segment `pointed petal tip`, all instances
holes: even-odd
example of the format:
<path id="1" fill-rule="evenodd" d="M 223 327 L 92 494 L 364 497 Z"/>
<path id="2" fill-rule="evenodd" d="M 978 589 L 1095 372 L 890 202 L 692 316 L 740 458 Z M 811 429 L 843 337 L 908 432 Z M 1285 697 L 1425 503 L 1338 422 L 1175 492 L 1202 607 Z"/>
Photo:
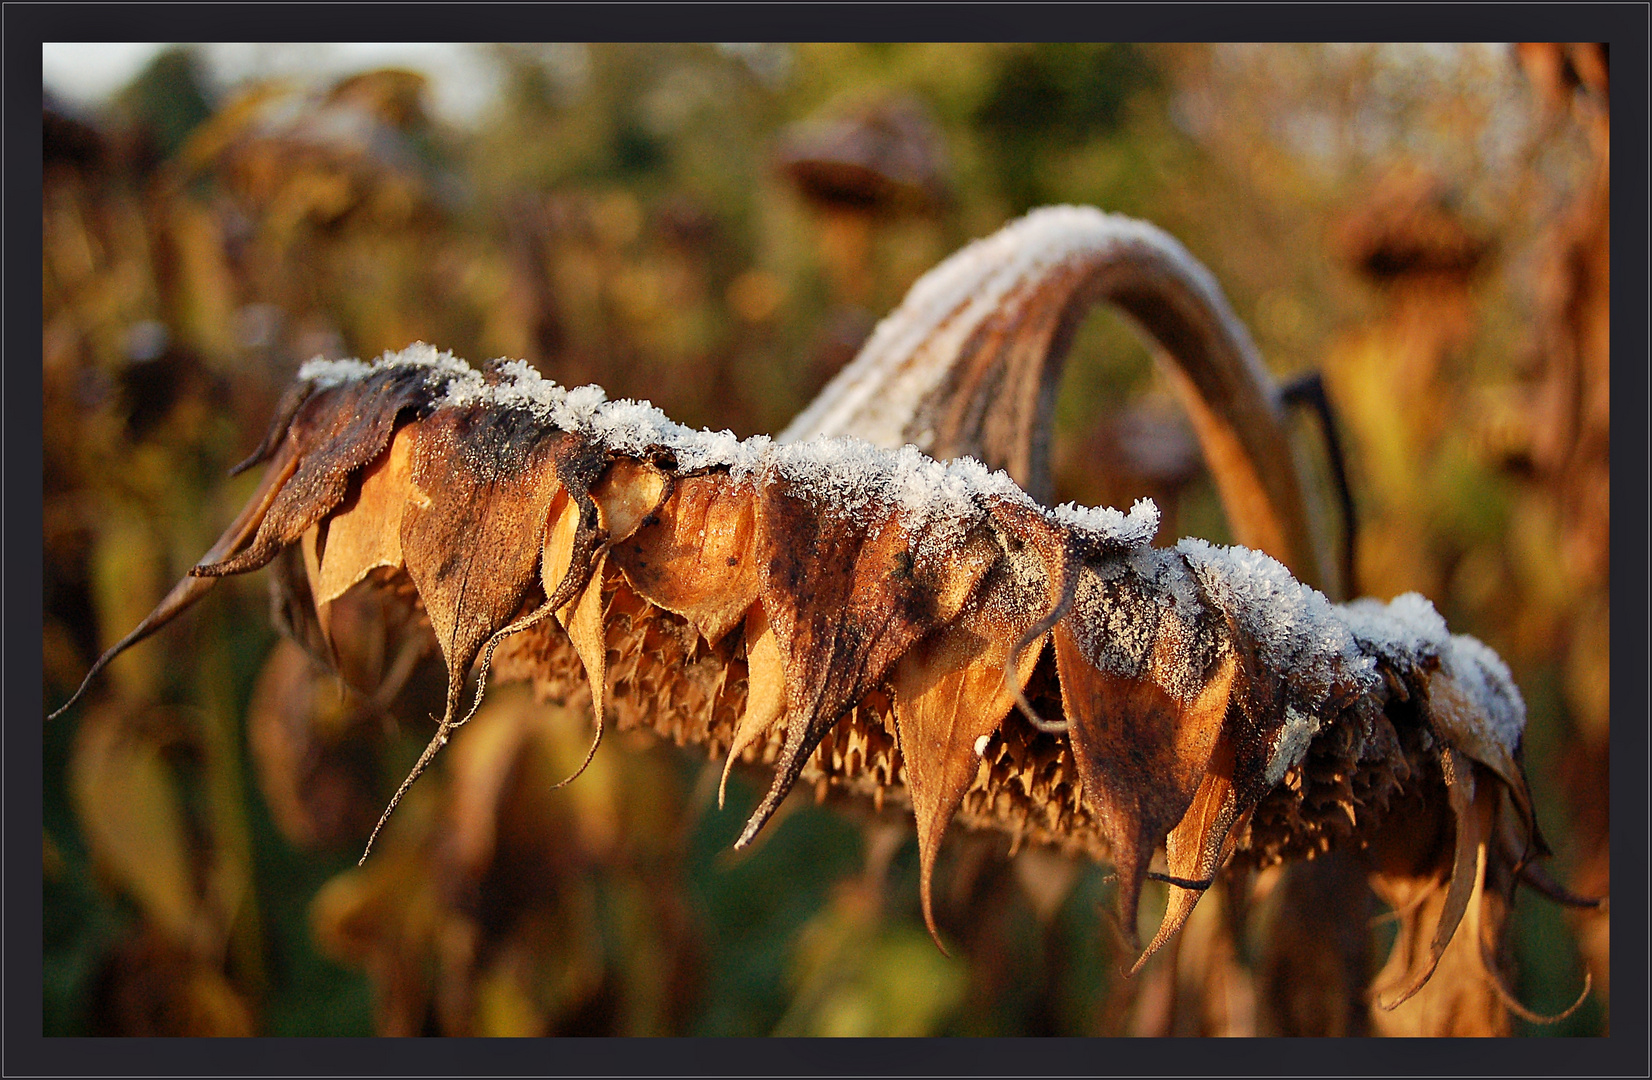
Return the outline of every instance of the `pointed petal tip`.
<path id="1" fill-rule="evenodd" d="M 932 902 L 932 881 L 935 859 L 933 850 L 921 849 L 920 896 L 922 912 L 929 934 L 942 955 L 951 958 L 950 954 L 942 940 L 934 916 Z"/>
<path id="2" fill-rule="evenodd" d="M 152 635 L 193 604 L 216 584 L 216 580 L 201 581 L 186 577 L 176 583 L 142 622 L 119 641 L 104 651 L 93 664 L 72 696 L 56 710 L 47 716 L 47 722 L 54 721 L 65 713 L 82 698 L 98 674 L 123 653 Z"/>
<path id="3" fill-rule="evenodd" d="M 768 815 L 763 812 L 763 806 L 758 809 L 747 822 L 740 835 L 733 844 L 734 850 L 743 850 L 751 844 L 767 819 Z"/>
<path id="4" fill-rule="evenodd" d="M 48 723 L 55 721 L 71 709 L 83 696 L 95 678 L 123 647 L 124 642 L 106 651 L 94 663 L 70 698 L 46 717 Z"/>
<path id="5" fill-rule="evenodd" d="M 583 760 L 574 772 L 554 785 L 548 790 L 555 791 L 570 784 L 581 776 L 591 763 L 602 740 L 604 729 L 603 718 L 599 713 L 596 717 L 596 730 Z"/>
<path id="6" fill-rule="evenodd" d="M 252 452 L 249 456 L 232 466 L 227 473 L 228 478 L 235 478 L 268 458 L 268 452 L 262 444 Z"/>
<path id="7" fill-rule="evenodd" d="M 1561 905 L 1580 909 L 1606 911 L 1608 907 L 1608 897 L 1589 897 L 1573 893 L 1553 880 L 1547 873 L 1534 863 L 1525 863 L 1517 873 L 1517 880 Z"/>
<path id="8" fill-rule="evenodd" d="M 737 744 L 731 744 L 720 779 L 718 789 L 718 806 L 719 812 L 725 808 L 726 800 L 726 787 L 740 749 Z"/>
<path id="9" fill-rule="evenodd" d="M 1586 966 L 1583 987 L 1575 1000 L 1567 1007 L 1558 1013 L 1550 1014 L 1539 1013 L 1522 1004 L 1506 983 L 1487 942 L 1483 938 L 1480 943 L 1482 964 L 1486 976 L 1496 994 L 1506 1008 L 1520 1018 L 1537 1025 L 1550 1025 L 1561 1022 L 1575 1013 L 1586 1001 L 1592 989 L 1592 971 Z"/>
<path id="10" fill-rule="evenodd" d="M 951 959 L 952 955 L 946 947 L 941 938 L 938 931 L 933 922 L 930 914 L 926 911 L 926 923 L 932 940 L 939 951 L 946 958 Z"/>
<path id="11" fill-rule="evenodd" d="M 761 802 L 751 815 L 734 846 L 737 851 L 749 845 L 773 816 L 792 789 L 802 767 L 788 768 L 787 763 L 783 760 L 768 791 Z"/>

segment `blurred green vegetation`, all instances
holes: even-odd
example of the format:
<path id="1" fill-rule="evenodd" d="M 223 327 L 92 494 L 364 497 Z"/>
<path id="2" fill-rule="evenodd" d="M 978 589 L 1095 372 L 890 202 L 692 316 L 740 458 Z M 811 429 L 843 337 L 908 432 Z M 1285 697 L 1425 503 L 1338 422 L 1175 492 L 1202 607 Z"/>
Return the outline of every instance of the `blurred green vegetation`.
<path id="1" fill-rule="evenodd" d="M 64 700 L 100 649 L 130 629 L 213 540 L 256 480 L 224 475 L 255 443 L 282 387 L 311 355 L 368 357 L 424 339 L 470 359 L 523 356 L 562 384 L 601 383 L 612 397 L 647 397 L 679 421 L 751 434 L 784 427 L 922 272 L 964 243 L 1038 204 L 1075 201 L 1154 220 L 1210 266 L 1278 376 L 1321 368 L 1344 421 L 1358 510 L 1361 592 L 1385 598 L 1414 588 L 1509 659 L 1530 706 L 1527 764 L 1561 877 L 1603 850 L 1603 775 L 1607 698 L 1604 567 L 1559 556 L 1570 527 L 1551 490 L 1512 464 L 1541 422 L 1523 393 L 1541 359 L 1536 311 L 1551 219 L 1586 188 L 1594 157 L 1578 129 L 1541 113 L 1509 51 L 1466 47 L 1016 45 L 582 46 L 488 46 L 502 89 L 471 127 L 432 118 L 422 75 L 383 70 L 320 86 L 293 79 L 216 84 L 190 48 L 164 52 L 96 117 L 47 103 L 43 254 L 47 702 Z M 352 865 L 372 819 L 429 732 L 412 692 L 388 711 L 363 710 L 273 631 L 262 581 L 229 580 L 191 616 L 113 665 L 84 707 L 45 730 L 46 1034 L 1118 1034 L 1152 1029 L 1106 923 L 1106 869 L 1010 861 L 996 840 L 953 837 L 936 886 L 949 957 L 930 944 L 917 908 L 915 846 L 900 815 L 790 806 L 751 853 L 729 851 L 757 789 L 736 780 L 727 811 L 715 809 L 716 764 L 640 739 L 610 738 L 578 785 L 547 793 L 583 752 L 586 720 L 500 690 L 403 807 L 365 869 Z M 1079 330 L 1057 408 L 1058 498 L 1117 505 L 1151 494 L 1166 512 L 1162 537 L 1228 538 L 1218 502 L 1149 353 L 1120 317 L 1098 311 Z M 860 115 L 890 101 L 913 103 L 941 149 L 929 204 L 837 206 L 805 195 L 775 163 L 788 124 Z M 1409 191 L 1487 245 L 1473 272 L 1416 286 L 1362 277 L 1354 267 L 1380 230 L 1364 216 Z M 1575 921 L 1527 896 L 1517 910 L 1519 990 L 1535 1009 L 1563 1007 L 1582 980 Z M 1604 1030 L 1604 948 L 1591 948 L 1597 995 L 1553 1034 Z"/>

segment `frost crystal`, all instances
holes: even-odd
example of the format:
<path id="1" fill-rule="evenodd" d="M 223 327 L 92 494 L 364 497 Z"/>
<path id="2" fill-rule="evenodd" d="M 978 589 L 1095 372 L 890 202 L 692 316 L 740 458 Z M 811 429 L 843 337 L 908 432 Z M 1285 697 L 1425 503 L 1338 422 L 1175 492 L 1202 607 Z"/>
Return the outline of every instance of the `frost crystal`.
<path id="1" fill-rule="evenodd" d="M 1439 656 L 1451 637 L 1444 621 L 1429 600 L 1415 592 L 1407 592 L 1386 603 L 1366 597 L 1339 606 L 1338 613 L 1363 648 L 1392 663 L 1412 664 Z"/>
<path id="2" fill-rule="evenodd" d="M 1372 599 L 1360 599 L 1340 606 L 1337 611 L 1365 650 L 1399 667 L 1424 666 L 1437 657 L 1445 676 L 1452 678 L 1474 707 L 1465 719 L 1480 728 L 1479 735 L 1495 741 L 1511 753 L 1519 743 L 1525 723 L 1525 706 L 1506 665 L 1494 651 L 1469 635 L 1452 635 L 1431 602 L 1415 592 L 1404 593 L 1386 604 Z"/>
<path id="3" fill-rule="evenodd" d="M 379 370 L 422 368 L 433 383 L 446 383 L 437 405 L 444 408 L 482 407 L 526 410 L 547 425 L 588 436 L 615 453 L 632 457 L 656 450 L 672 454 L 682 472 L 727 468 L 732 479 L 761 482 L 777 478 L 827 494 L 826 503 L 840 513 L 869 516 L 893 507 L 903 527 L 924 535 L 923 548 L 939 556 L 982 517 L 984 500 L 1000 500 L 1034 509 L 1037 505 L 1004 471 L 991 471 L 971 457 L 939 463 L 911 444 L 888 450 L 859 438 L 845 436 L 781 445 L 764 435 L 741 440 L 728 431 L 693 430 L 677 423 L 647 401 L 609 400 L 599 386 L 563 388 L 520 359 L 495 361 L 492 378 L 449 353 L 419 342 L 400 353 L 387 353 L 376 362 L 313 360 L 299 374 L 323 388 L 366 377 Z M 1128 514 L 1109 508 L 1086 509 L 1069 504 L 1055 512 L 1055 520 L 1123 547 L 1146 543 L 1157 529 L 1159 514 L 1151 500 L 1138 500 Z"/>
<path id="4" fill-rule="evenodd" d="M 299 380 L 313 383 L 317 389 L 325 389 L 364 378 L 371 370 L 371 365 L 355 359 L 330 360 L 317 356 L 301 366 L 297 374 Z"/>
<path id="5" fill-rule="evenodd" d="M 1305 714 L 1288 705 L 1285 709 L 1285 721 L 1277 735 L 1273 750 L 1265 766 L 1265 780 L 1272 785 L 1278 785 L 1288 770 L 1303 760 L 1314 736 L 1320 731 L 1321 721 L 1317 715 L 1310 713 Z"/>
<path id="6" fill-rule="evenodd" d="M 1466 719 L 1481 729 L 1479 734 L 1494 740 L 1511 753 L 1518 747 L 1525 724 L 1525 705 L 1506 664 L 1494 651 L 1475 638 L 1465 635 L 1452 635 L 1441 655 L 1442 666 L 1476 706 Z"/>
<path id="7" fill-rule="evenodd" d="M 929 450 L 932 432 L 916 428 L 923 403 L 942 386 L 969 337 L 989 321 L 1017 293 L 1036 288 L 1063 266 L 1081 265 L 1094 272 L 1114 261 L 1151 262 L 1182 281 L 1235 330 L 1245 362 L 1260 366 L 1260 359 L 1210 272 L 1173 237 L 1150 223 L 1084 206 L 1051 206 L 1036 210 L 956 252 L 917 281 L 897 309 L 880 322 L 858 355 L 778 437 L 781 442 L 799 441 L 824 433 L 853 430 L 878 445 L 895 446 L 912 440 Z"/>
<path id="8" fill-rule="evenodd" d="M 1160 513 L 1155 503 L 1149 498 L 1138 498 L 1133 504 L 1128 515 L 1112 507 L 1084 507 L 1070 501 L 1053 509 L 1053 517 L 1057 522 L 1069 528 L 1112 543 L 1119 546 L 1143 545 L 1149 543 L 1157 532 L 1160 522 Z"/>
<path id="9" fill-rule="evenodd" d="M 1324 595 L 1294 579 L 1285 567 L 1267 554 L 1241 547 L 1216 547 L 1201 539 L 1189 538 L 1179 541 L 1175 548 L 1188 559 L 1214 603 L 1235 621 L 1256 642 L 1261 659 L 1270 670 L 1290 673 L 1290 686 L 1311 712 L 1320 712 L 1327 703 L 1333 686 L 1346 679 L 1368 690 L 1378 685 L 1374 659 L 1364 655 L 1337 611 Z"/>

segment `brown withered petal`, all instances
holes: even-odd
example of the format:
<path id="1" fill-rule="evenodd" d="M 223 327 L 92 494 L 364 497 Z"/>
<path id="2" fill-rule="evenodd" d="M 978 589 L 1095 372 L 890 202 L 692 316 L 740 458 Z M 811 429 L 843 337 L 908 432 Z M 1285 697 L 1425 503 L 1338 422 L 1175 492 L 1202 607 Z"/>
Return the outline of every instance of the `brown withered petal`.
<path id="1" fill-rule="evenodd" d="M 1489 769 L 1503 782 L 1505 792 L 1519 814 L 1515 820 L 1525 829 L 1525 839 L 1516 856 L 1522 861 L 1534 853 L 1548 853 L 1538 829 L 1530 794 L 1514 752 L 1489 736 L 1483 723 L 1478 720 L 1475 703 L 1460 679 L 1441 666 L 1421 676 L 1430 714 L 1435 726 L 1457 750 Z"/>
<path id="2" fill-rule="evenodd" d="M 365 859 L 377 834 L 405 792 L 448 739 L 466 677 L 486 641 L 518 611 L 537 570 L 549 509 L 559 490 L 556 453 L 564 442 L 521 411 L 470 410 L 442 411 L 424 421 L 412 454 L 409 496 L 400 521 L 400 544 L 409 574 L 424 603 L 448 669 L 447 699 L 436 733 L 388 805 L 363 854 Z"/>
<path id="3" fill-rule="evenodd" d="M 559 440 L 532 423 L 523 413 L 476 411 L 441 412 L 424 421 L 412 456 L 410 494 L 400 522 L 400 544 L 408 571 L 424 603 L 449 669 L 448 717 L 453 715 L 465 678 L 483 643 L 515 614 L 535 577 L 551 504 L 559 490 L 552 457 Z"/>
<path id="4" fill-rule="evenodd" d="M 588 767 L 601 740 L 604 728 L 607 678 L 606 663 L 606 640 L 603 623 L 602 592 L 602 573 L 607 553 L 598 556 L 593 572 L 578 599 L 557 611 L 556 617 L 563 626 L 584 666 L 591 693 L 595 732 L 587 754 L 576 771 L 555 786 L 559 787 L 574 780 Z"/>
<path id="5" fill-rule="evenodd" d="M 745 629 L 747 677 L 748 685 L 745 707 L 730 744 L 718 790 L 719 809 L 725 804 L 727 780 L 734 763 L 778 721 L 784 716 L 786 707 L 786 686 L 784 660 L 761 603 L 753 603 L 746 617 Z"/>
<path id="6" fill-rule="evenodd" d="M 427 370 L 412 366 L 382 369 L 362 379 L 314 391 L 296 409 L 286 436 L 297 452 L 297 468 L 271 502 L 249 546 L 232 558 L 210 561 L 205 559 L 189 572 L 194 576 L 218 576 L 249 571 L 262 566 L 340 503 L 355 472 L 383 452 L 403 411 L 428 404 L 431 391 Z"/>
<path id="7" fill-rule="evenodd" d="M 247 504 L 202 559 L 202 563 L 224 559 L 240 550 L 256 532 L 277 495 L 298 466 L 299 456 L 295 444 L 289 439 L 281 443 L 275 459 Z M 63 714 L 81 698 L 94 679 L 114 658 L 159 630 L 216 585 L 216 579 L 187 576 L 176 584 L 149 615 L 119 641 L 103 652 L 94 663 L 73 695 L 47 718 L 52 720 Z"/>
<path id="8" fill-rule="evenodd" d="M 553 612 L 558 613 L 575 603 L 593 579 L 600 586 L 602 576 L 600 558 L 606 551 L 603 513 L 592 496 L 592 485 L 602 477 L 608 456 L 575 437 L 564 435 L 552 443 L 553 478 L 543 493 L 549 516 L 540 534 L 544 537 L 544 549 L 539 557 L 540 573 L 547 597 L 536 609 L 493 631 L 482 646 L 479 682 L 470 711 L 455 726 L 464 724 L 480 706 L 494 652 L 506 638 L 536 625 Z M 616 510 L 628 516 L 625 495 L 616 495 Z M 599 709 L 597 738 L 600 742 L 602 716 Z M 600 697 L 600 688 L 593 688 L 593 699 Z M 621 466 L 633 463 L 615 462 Z"/>
<path id="9" fill-rule="evenodd" d="M 1109 561 L 1080 569 L 1072 612 L 1053 629 L 1055 655 L 1072 742 L 1085 792 L 1111 845 L 1118 886 L 1121 923 L 1133 947 L 1137 944 L 1135 925 L 1140 892 L 1154 850 L 1187 811 L 1206 774 L 1225 719 L 1234 666 L 1218 652 L 1220 622 L 1197 602 L 1184 612 L 1158 601 L 1137 571 Z M 1181 564 L 1175 553 L 1161 553 L 1164 568 L 1176 574 Z"/>
<path id="10" fill-rule="evenodd" d="M 600 525 L 607 534 L 607 543 L 615 544 L 631 537 L 648 517 L 658 510 L 667 492 L 666 478 L 659 468 L 650 463 L 618 459 L 608 466 L 591 490 L 591 495 L 597 506 Z"/>
<path id="11" fill-rule="evenodd" d="M 751 491 L 734 483 L 725 475 L 714 474 L 677 479 L 656 513 L 625 540 L 614 544 L 610 555 L 635 589 L 651 603 L 687 618 L 709 644 L 715 644 L 744 619 L 756 600 L 758 589 L 756 565 L 753 556 L 754 511 Z"/>
<path id="12" fill-rule="evenodd" d="M 746 825 L 736 846 L 746 846 L 791 788 L 809 755 L 846 710 L 880 681 L 896 659 L 942 620 L 936 597 L 959 594 L 957 573 L 978 579 L 987 567 L 977 562 L 946 566 L 941 559 L 923 557 L 915 536 L 896 518 L 870 522 L 826 506 L 785 480 L 766 483 L 757 496 L 756 529 L 760 595 L 785 664 L 787 688 L 786 736 L 770 789 Z"/>
<path id="13" fill-rule="evenodd" d="M 328 518 L 325 554 L 321 560 L 319 579 L 315 586 L 316 605 L 330 604 L 377 567 L 399 568 L 402 564 L 401 520 L 411 492 L 414 445 L 422 425 L 407 425 L 395 432 L 388 450 L 364 469 L 357 490 Z"/>
<path id="14" fill-rule="evenodd" d="M 1230 614 L 1226 620 L 1229 638 L 1236 656 L 1236 668 L 1230 696 L 1232 706 L 1226 730 L 1234 757 L 1232 776 L 1236 818 L 1250 812 L 1276 782 L 1268 780 L 1268 763 L 1286 718 L 1288 696 L 1285 678 L 1271 671 L 1260 656 L 1256 642 L 1243 632 Z"/>
<path id="15" fill-rule="evenodd" d="M 1027 603 L 1005 560 L 989 571 L 975 600 L 952 622 L 918 643 L 896 663 L 891 678 L 898 735 L 917 826 L 920 857 L 920 896 L 926 924 L 939 944 L 932 908 L 932 880 L 941 839 L 980 768 L 982 748 L 1015 704 L 1015 689 L 1024 689 L 1042 653 L 1042 640 L 1023 650 L 1015 662 L 1013 687 L 1005 680 L 1011 649 L 1038 619 L 1038 607 Z"/>
<path id="16" fill-rule="evenodd" d="M 231 468 L 229 475 L 233 477 L 270 459 L 288 438 L 289 429 L 296 413 L 315 389 L 314 382 L 300 379 L 290 384 L 279 399 L 274 413 L 258 446 L 244 459 Z"/>
<path id="17" fill-rule="evenodd" d="M 1238 817 L 1237 799 L 1231 777 L 1233 757 L 1231 742 L 1220 735 L 1206 764 L 1206 770 L 1185 814 L 1165 838 L 1168 875 L 1188 882 L 1209 883 L 1233 851 L 1232 829 Z M 1157 932 L 1132 967 L 1132 975 L 1182 927 L 1203 894 L 1204 888 L 1172 884 L 1164 915 Z M 1237 661 L 1231 654 L 1225 658 L 1189 711 L 1196 714 L 1226 713 Z"/>
<path id="18" fill-rule="evenodd" d="M 317 626 L 333 667 L 339 666 L 333 658 L 333 641 L 331 629 L 331 603 L 320 599 L 319 589 L 322 536 L 323 525 L 317 524 L 307 529 L 300 539 L 299 546 L 305 573 L 305 578 L 311 595 Z"/>
<path id="19" fill-rule="evenodd" d="M 1377 1001 L 1381 1010 L 1392 1011 L 1416 994 L 1432 976 L 1464 915 L 1477 886 L 1483 878 L 1485 869 L 1486 815 L 1482 809 L 1492 805 L 1484 800 L 1476 804 L 1473 765 L 1466 757 L 1450 747 L 1443 747 L 1441 754 L 1441 765 L 1455 822 L 1454 854 L 1445 902 L 1431 942 L 1427 959 L 1394 998 Z"/>

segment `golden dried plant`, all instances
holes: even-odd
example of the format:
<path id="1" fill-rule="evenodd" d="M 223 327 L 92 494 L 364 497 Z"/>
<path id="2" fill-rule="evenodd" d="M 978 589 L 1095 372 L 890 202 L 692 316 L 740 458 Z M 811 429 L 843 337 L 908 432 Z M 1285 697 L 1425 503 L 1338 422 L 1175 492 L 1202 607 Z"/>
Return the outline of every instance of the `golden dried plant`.
<path id="1" fill-rule="evenodd" d="M 1517 880 L 1568 900 L 1532 864 L 1545 853 L 1519 757 L 1525 707 L 1504 663 L 1478 640 L 1453 634 L 1421 595 L 1336 605 L 1298 577 L 1323 582 L 1274 387 L 1210 275 L 1159 229 L 1079 208 L 1041 210 L 955 255 L 920 282 L 853 363 L 778 441 L 684 429 L 644 402 L 608 401 L 598 387 L 562 389 L 519 360 L 476 368 L 422 344 L 377 360 L 307 363 L 245 468 L 265 464 L 265 478 L 244 510 L 184 580 L 87 675 L 185 610 L 220 578 L 273 564 L 280 610 L 297 641 L 357 679 L 338 631 L 383 637 L 373 655 L 438 650 L 446 666 L 446 698 L 437 731 L 385 814 L 481 703 L 486 680 L 527 680 L 546 701 L 589 695 L 598 741 L 609 718 L 738 763 L 773 765 L 772 782 L 736 844 L 748 845 L 800 780 L 821 793 L 911 806 L 918 826 L 923 907 L 933 934 L 930 885 L 943 834 L 952 822 L 1111 862 L 1119 879 L 1119 927 L 1135 948 L 1138 898 L 1148 878 L 1169 883 L 1170 904 L 1135 968 L 1179 930 L 1220 871 L 1353 851 L 1402 924 L 1378 1004 L 1390 1010 L 1418 994 L 1447 956 L 1466 957 L 1439 1022 L 1457 1033 L 1497 1031 L 1509 995 L 1499 968 L 1503 918 Z M 1243 547 L 1221 548 L 1193 538 L 1156 548 L 1157 510 L 1042 506 L 1049 466 L 1039 441 L 1063 352 L 1083 309 L 1100 297 L 1123 307 L 1166 351 Z M 358 692 L 386 701 L 399 686 L 357 684 Z M 1472 942 L 1456 934 L 1471 910 Z"/>

